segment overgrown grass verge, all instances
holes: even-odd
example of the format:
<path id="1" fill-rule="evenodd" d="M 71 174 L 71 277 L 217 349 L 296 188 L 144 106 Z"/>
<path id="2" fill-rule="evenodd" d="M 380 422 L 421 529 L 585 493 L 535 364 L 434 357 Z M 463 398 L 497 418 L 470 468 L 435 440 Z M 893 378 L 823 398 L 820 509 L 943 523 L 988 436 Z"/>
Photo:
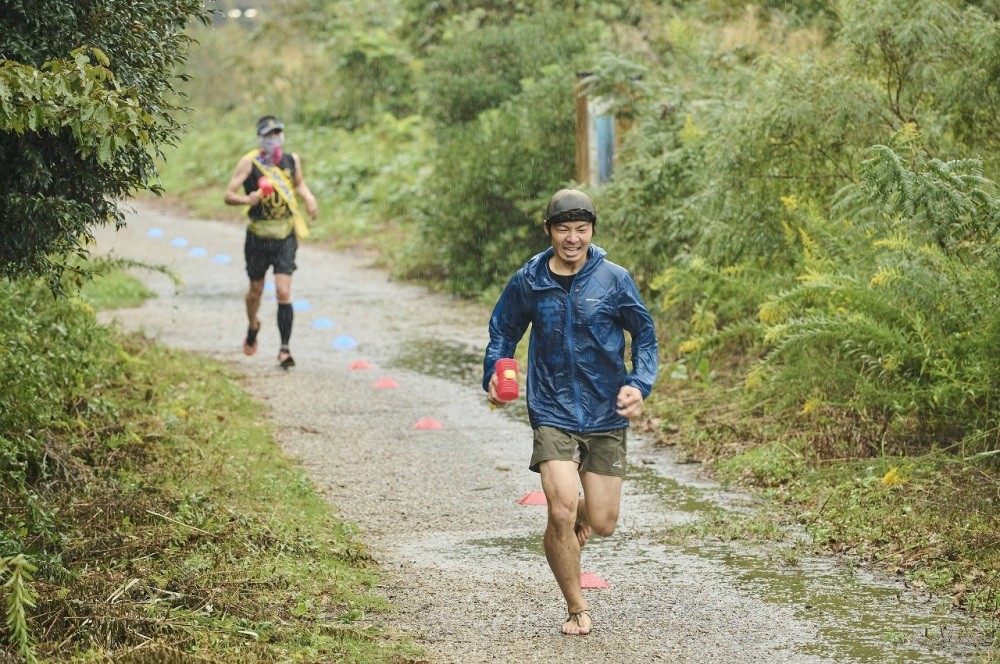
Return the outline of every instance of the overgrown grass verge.
<path id="1" fill-rule="evenodd" d="M 43 288 L 2 285 L 4 331 L 0 368 L 5 388 L 0 444 L 0 575 L 0 599 L 6 614 L 17 618 L 0 626 L 0 661 L 92 662 L 109 660 L 136 662 L 412 662 L 417 652 L 378 625 L 389 607 L 371 591 L 377 572 L 351 526 L 334 519 L 330 508 L 277 446 L 260 405 L 249 398 L 226 368 L 215 362 L 158 347 L 137 336 L 122 337 L 97 325 L 90 307 L 78 301 L 54 301 Z M 32 406 L 21 410 L 11 406 L 27 399 Z"/>
<path id="2" fill-rule="evenodd" d="M 683 456 L 699 461 L 723 482 L 748 488 L 778 509 L 748 520 L 739 514 L 713 515 L 668 534 L 670 538 L 709 537 L 720 539 L 784 539 L 776 524 L 795 522 L 809 534 L 806 550 L 838 553 L 857 565 L 902 577 L 909 587 L 951 597 L 953 606 L 987 619 L 995 628 L 1000 622 L 1000 472 L 985 459 L 964 459 L 941 450 L 913 451 L 908 455 L 886 455 L 852 435 L 842 420 L 828 427 L 817 417 L 781 421 L 762 410 L 742 408 L 735 381 L 726 376 L 713 376 L 709 381 L 696 376 L 662 385 L 647 404 L 652 430 L 664 444 L 677 445 Z M 998 662 L 998 637 L 994 631 L 994 645 L 983 661 Z"/>
<path id="3" fill-rule="evenodd" d="M 156 295 L 140 281 L 131 276 L 124 267 L 116 267 L 102 274 L 94 275 L 95 282 L 84 285 L 80 296 L 95 309 L 113 308 L 111 307 L 123 308 L 140 306 L 145 300 Z"/>

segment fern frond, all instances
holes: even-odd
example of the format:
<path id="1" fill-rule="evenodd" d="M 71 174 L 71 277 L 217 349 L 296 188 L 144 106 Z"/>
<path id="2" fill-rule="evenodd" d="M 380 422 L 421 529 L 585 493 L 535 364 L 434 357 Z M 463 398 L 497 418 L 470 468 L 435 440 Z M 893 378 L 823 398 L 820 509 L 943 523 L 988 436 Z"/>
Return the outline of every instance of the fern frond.
<path id="1" fill-rule="evenodd" d="M 31 638 L 27 623 L 27 609 L 34 608 L 37 597 L 28 586 L 38 568 L 23 554 L 0 558 L 0 580 L 6 578 L 2 586 L 7 595 L 6 623 L 10 632 L 12 641 L 18 653 L 30 664 L 34 664 L 38 661 L 31 648 Z"/>

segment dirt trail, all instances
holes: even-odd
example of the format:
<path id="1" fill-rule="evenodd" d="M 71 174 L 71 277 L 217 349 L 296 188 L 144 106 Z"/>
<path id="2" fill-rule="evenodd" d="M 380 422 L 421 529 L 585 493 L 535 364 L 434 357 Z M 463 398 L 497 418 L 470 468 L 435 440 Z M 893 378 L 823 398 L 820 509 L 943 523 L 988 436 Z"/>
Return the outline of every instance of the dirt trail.
<path id="1" fill-rule="evenodd" d="M 585 591 L 595 614 L 596 631 L 584 639 L 558 635 L 565 609 L 540 549 L 545 507 L 518 505 L 518 499 L 540 488 L 537 476 L 525 468 L 530 452 L 530 427 L 515 413 L 490 412 L 478 382 L 478 365 L 486 340 L 486 310 L 389 280 L 360 256 L 301 247 L 294 287 L 296 306 L 292 349 L 299 366 L 287 372 L 276 368 L 277 337 L 273 291 L 265 295 L 260 353 L 248 359 L 238 349 L 244 328 L 242 226 L 189 219 L 138 203 L 125 231 L 99 233 L 99 250 L 172 267 L 186 283 L 179 291 L 161 274 L 138 275 L 160 295 L 140 308 L 110 314 L 124 329 L 139 330 L 164 343 L 224 360 L 245 376 L 250 390 L 268 405 L 285 449 L 300 461 L 343 518 L 357 524 L 368 547 L 385 570 L 381 593 L 399 607 L 397 612 L 366 618 L 425 647 L 432 662 L 975 662 L 973 653 L 984 645 L 981 631 L 961 616 L 935 610 L 937 602 L 907 594 L 899 585 L 848 571 L 830 559 L 806 559 L 787 566 L 776 549 L 703 542 L 680 546 L 662 544 L 658 536 L 672 524 L 693 519 L 710 503 L 742 504 L 746 497 L 724 493 L 697 476 L 697 467 L 677 464 L 671 452 L 630 436 L 630 463 L 619 530 L 611 539 L 595 539 L 584 551 L 583 568 L 609 581 L 610 588 Z M 443 429 L 414 429 L 421 418 L 433 418 Z M 350 369 L 357 359 L 371 364 L 370 370 Z M 381 378 L 393 379 L 399 387 L 378 387 Z"/>

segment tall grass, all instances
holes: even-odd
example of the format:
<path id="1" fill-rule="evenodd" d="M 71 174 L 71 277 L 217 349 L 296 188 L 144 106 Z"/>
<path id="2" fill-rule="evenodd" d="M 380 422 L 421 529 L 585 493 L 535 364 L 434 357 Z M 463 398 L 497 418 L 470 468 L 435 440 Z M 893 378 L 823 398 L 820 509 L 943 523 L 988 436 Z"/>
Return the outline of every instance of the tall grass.
<path id="1" fill-rule="evenodd" d="M 78 299 L 55 299 L 44 284 L 1 282 L 0 287 L 0 380 L 0 602 L 6 619 L 0 627 L 0 660 L 91 661 L 129 657 L 139 661 L 408 661 L 413 650 L 374 629 L 370 616 L 387 608 L 371 591 L 375 572 L 351 525 L 333 519 L 329 506 L 275 444 L 272 430 L 259 420 L 259 409 L 223 366 L 160 348 L 139 337 L 122 337 L 97 323 L 91 307 Z"/>

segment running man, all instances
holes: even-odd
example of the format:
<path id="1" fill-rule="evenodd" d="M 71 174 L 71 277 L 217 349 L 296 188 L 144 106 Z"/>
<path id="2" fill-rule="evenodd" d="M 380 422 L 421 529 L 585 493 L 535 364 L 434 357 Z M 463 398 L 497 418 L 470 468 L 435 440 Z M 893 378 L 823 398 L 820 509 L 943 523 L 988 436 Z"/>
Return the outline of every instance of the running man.
<path id="1" fill-rule="evenodd" d="M 280 339 L 278 364 L 286 369 L 295 365 L 289 346 L 293 323 L 291 287 L 299 238 L 308 236 L 308 228 L 299 211 L 296 195 L 301 198 L 310 217 L 315 220 L 317 213 L 316 200 L 305 181 L 299 156 L 295 153 L 284 153 L 283 148 L 284 140 L 283 123 L 271 114 L 257 120 L 258 148 L 245 155 L 238 161 L 225 193 L 225 203 L 235 206 L 248 206 L 249 223 L 245 239 L 244 250 L 249 286 L 245 298 L 248 327 L 242 349 L 247 356 L 256 353 L 261 322 L 258 317 L 267 269 L 273 268 L 277 302 L 277 323 Z"/>
<path id="2" fill-rule="evenodd" d="M 658 346 L 654 324 L 629 272 L 606 259 L 606 251 L 591 243 L 597 218 L 592 199 L 582 191 L 564 188 L 553 195 L 546 208 L 543 227 L 552 247 L 530 259 L 509 281 L 494 308 L 489 325 L 490 341 L 485 353 L 483 387 L 493 405 L 506 405 L 497 398 L 495 364 L 499 358 L 514 357 L 515 349 L 530 324 L 527 384 L 527 404 L 534 440 L 529 469 L 539 473 L 549 512 L 543 540 L 545 555 L 566 602 L 568 616 L 562 627 L 563 634 L 586 635 L 594 628 L 589 606 L 580 587 L 580 552 L 592 533 L 609 537 L 617 526 L 623 477 L 626 470 L 626 435 L 629 419 L 638 416 L 658 373 Z M 626 372 L 624 331 L 630 333 L 632 372 Z"/>

